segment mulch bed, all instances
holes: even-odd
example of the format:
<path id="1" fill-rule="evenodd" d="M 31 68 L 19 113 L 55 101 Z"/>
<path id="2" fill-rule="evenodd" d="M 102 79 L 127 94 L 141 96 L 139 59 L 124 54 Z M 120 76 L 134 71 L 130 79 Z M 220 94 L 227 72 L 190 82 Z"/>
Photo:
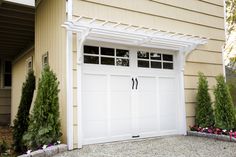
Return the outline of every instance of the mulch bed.
<path id="1" fill-rule="evenodd" d="M 12 148 L 13 141 L 12 132 L 12 128 L 11 128 L 7 126 L 0 126 L 0 141 L 5 140 L 7 144 L 10 149 L 10 151 L 12 155 L 9 156 L 14 156 L 13 153 L 14 151 L 10 148 Z"/>
<path id="2" fill-rule="evenodd" d="M 5 140 L 7 142 L 8 146 L 11 146 L 13 143 L 12 132 L 12 128 L 5 126 L 0 126 L 0 140 Z"/>

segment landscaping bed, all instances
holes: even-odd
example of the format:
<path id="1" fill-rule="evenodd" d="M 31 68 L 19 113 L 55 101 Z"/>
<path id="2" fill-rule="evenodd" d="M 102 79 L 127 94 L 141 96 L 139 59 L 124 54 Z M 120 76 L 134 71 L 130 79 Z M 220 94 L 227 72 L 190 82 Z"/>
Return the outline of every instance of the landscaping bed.
<path id="1" fill-rule="evenodd" d="M 232 131 L 232 130 L 229 131 L 217 128 L 212 127 L 200 128 L 202 127 L 192 126 L 194 127 L 190 127 L 190 131 L 187 131 L 187 135 L 193 136 L 204 137 L 220 140 L 225 141 L 232 142 L 236 142 L 236 131 Z"/>
<path id="2" fill-rule="evenodd" d="M 5 140 L 5 141 L 9 147 L 10 146 L 11 146 L 13 142 L 12 135 L 12 129 L 10 127 L 6 126 L 0 126 L 0 142 L 1 140 Z"/>

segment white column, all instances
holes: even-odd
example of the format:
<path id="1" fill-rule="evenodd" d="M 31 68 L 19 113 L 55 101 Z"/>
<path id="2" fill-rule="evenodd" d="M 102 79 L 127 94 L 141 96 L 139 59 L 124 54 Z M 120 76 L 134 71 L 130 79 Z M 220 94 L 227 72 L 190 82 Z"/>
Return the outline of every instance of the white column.
<path id="1" fill-rule="evenodd" d="M 185 59 L 185 55 L 184 50 L 180 50 L 182 51 L 179 51 L 179 65 L 180 69 L 178 70 L 180 70 L 179 79 L 180 101 L 180 111 L 181 117 L 180 115 L 181 121 L 180 133 L 186 135 L 187 131 L 186 124 L 186 116 L 185 103 L 185 99 L 184 82 L 184 73 Z"/>
<path id="2" fill-rule="evenodd" d="M 67 100 L 67 136 L 67 141 L 68 149 L 71 150 L 73 149 L 73 73 L 72 69 L 73 63 L 72 55 L 73 57 L 72 46 L 72 32 L 67 30 L 67 39 L 66 56 L 66 82 Z"/>
<path id="3" fill-rule="evenodd" d="M 83 42 L 84 42 L 82 37 L 80 33 L 77 33 L 77 64 L 76 62 L 77 68 L 77 121 L 78 129 L 78 148 L 82 148 L 82 116 L 82 111 L 81 113 L 82 107 L 82 64 L 83 60 L 82 58 L 83 46 Z"/>

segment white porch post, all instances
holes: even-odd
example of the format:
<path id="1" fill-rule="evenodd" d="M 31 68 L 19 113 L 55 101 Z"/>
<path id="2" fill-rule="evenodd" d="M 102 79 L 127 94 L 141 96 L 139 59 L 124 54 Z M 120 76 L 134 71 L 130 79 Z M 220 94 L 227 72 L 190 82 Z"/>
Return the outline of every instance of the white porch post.
<path id="1" fill-rule="evenodd" d="M 82 128 L 82 94 L 82 72 L 83 54 L 83 45 L 85 40 L 88 35 L 90 30 L 88 29 L 82 33 L 76 33 L 77 37 L 77 113 L 78 131 L 78 148 L 82 148 L 82 140 L 83 135 Z"/>
<path id="2" fill-rule="evenodd" d="M 180 78 L 179 82 L 180 92 L 180 103 L 181 109 L 179 110 L 183 111 L 181 113 L 181 125 L 180 129 L 181 127 L 180 133 L 185 135 L 187 134 L 186 121 L 186 116 L 185 103 L 185 99 L 184 82 L 184 73 L 185 59 L 185 55 L 184 50 L 180 50 L 179 53 L 179 57 L 180 69 L 180 73 L 179 78 Z"/>
<path id="3" fill-rule="evenodd" d="M 73 73 L 72 68 L 73 64 L 72 55 L 73 57 L 72 46 L 72 31 L 67 30 L 67 38 L 66 59 L 66 76 L 67 84 L 66 88 L 67 94 L 67 141 L 68 149 L 71 150 L 73 149 Z"/>
<path id="4" fill-rule="evenodd" d="M 82 148 L 82 117 L 82 113 L 81 111 L 82 107 L 81 103 L 82 105 L 82 71 L 81 62 L 82 64 L 81 58 L 82 60 L 81 55 L 83 47 L 83 42 L 81 38 L 81 34 L 77 33 L 77 59 L 76 63 L 77 69 L 77 111 L 78 133 L 78 148 Z"/>

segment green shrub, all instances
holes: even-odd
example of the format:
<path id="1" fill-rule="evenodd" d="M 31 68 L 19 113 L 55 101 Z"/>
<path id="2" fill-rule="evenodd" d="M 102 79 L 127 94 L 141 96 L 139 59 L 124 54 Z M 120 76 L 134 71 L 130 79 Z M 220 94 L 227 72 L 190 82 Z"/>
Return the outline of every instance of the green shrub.
<path id="1" fill-rule="evenodd" d="M 229 130 L 234 128 L 235 120 L 235 114 L 232 99 L 230 94 L 229 89 L 222 75 L 216 76 L 217 84 L 214 90 L 215 100 L 215 126 L 220 128 Z"/>
<path id="2" fill-rule="evenodd" d="M 4 140 L 0 141 L 0 157 L 2 153 L 3 154 L 6 153 L 6 152 L 8 148 L 8 146 L 5 140 L 3 139 Z"/>
<path id="3" fill-rule="evenodd" d="M 58 94 L 59 92 L 58 87 L 59 83 L 57 80 L 56 75 L 52 72 L 48 66 L 43 69 L 41 80 L 39 79 L 37 95 L 32 113 L 32 114 L 30 118 L 30 122 L 29 127 L 27 132 L 24 136 L 24 140 L 29 149 L 35 149 L 41 147 L 45 144 L 48 145 L 48 144 L 52 144 L 59 140 L 62 134 L 61 133 L 61 127 L 59 117 L 59 105 Z"/>
<path id="4" fill-rule="evenodd" d="M 196 113 L 196 119 L 195 121 L 196 125 L 197 125 L 201 127 L 206 127 L 213 126 L 214 124 L 214 117 L 212 105 L 210 95 L 208 91 L 208 83 L 207 79 L 204 75 L 203 73 L 199 73 L 198 90 L 197 94 Z"/>
<path id="5" fill-rule="evenodd" d="M 34 92 L 35 86 L 35 77 L 33 71 L 30 71 L 27 76 L 26 80 L 23 84 L 22 89 L 22 93 L 20 103 L 16 117 L 15 121 L 14 119 L 13 134 L 13 140 L 14 150 L 17 152 L 22 152 L 26 149 L 22 141 L 23 136 L 25 132 L 28 128 L 29 118 L 29 114 Z"/>
<path id="6" fill-rule="evenodd" d="M 233 101 L 234 107 L 236 104 L 236 84 L 235 80 L 233 81 L 230 80 L 230 82 L 228 79 L 227 84 L 229 88 L 230 93 Z"/>

